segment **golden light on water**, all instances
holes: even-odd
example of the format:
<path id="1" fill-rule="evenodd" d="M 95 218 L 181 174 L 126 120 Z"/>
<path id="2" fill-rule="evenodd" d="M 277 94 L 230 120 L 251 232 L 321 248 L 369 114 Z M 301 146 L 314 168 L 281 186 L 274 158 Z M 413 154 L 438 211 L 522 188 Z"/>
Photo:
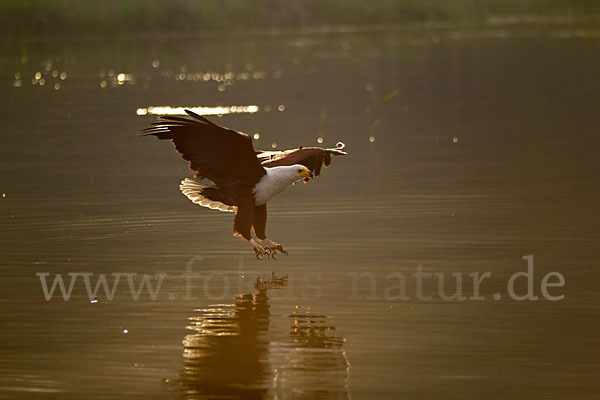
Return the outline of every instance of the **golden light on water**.
<path id="1" fill-rule="evenodd" d="M 52 69 L 52 65 L 47 63 L 43 69 L 34 73 L 30 83 L 33 85 L 45 86 L 47 83 L 50 88 L 52 88 L 55 90 L 59 90 L 62 86 L 59 80 L 65 81 L 67 77 L 67 72 L 61 72 L 57 69 Z M 22 72 L 15 72 L 14 76 L 14 80 L 12 83 L 14 88 L 22 87 L 24 83 L 24 78 Z"/>
<path id="2" fill-rule="evenodd" d="M 248 105 L 244 106 L 229 106 L 207 107 L 182 107 L 160 106 L 153 106 L 138 108 L 135 113 L 140 116 L 149 115 L 187 115 L 184 109 L 188 109 L 197 114 L 202 115 L 223 115 L 228 114 L 249 113 L 251 114 L 259 111 L 259 107 L 255 105 Z"/>
<path id="3" fill-rule="evenodd" d="M 120 72 L 117 76 L 116 81 L 118 85 L 122 85 L 126 82 L 133 82 L 133 74 L 121 73 Z"/>

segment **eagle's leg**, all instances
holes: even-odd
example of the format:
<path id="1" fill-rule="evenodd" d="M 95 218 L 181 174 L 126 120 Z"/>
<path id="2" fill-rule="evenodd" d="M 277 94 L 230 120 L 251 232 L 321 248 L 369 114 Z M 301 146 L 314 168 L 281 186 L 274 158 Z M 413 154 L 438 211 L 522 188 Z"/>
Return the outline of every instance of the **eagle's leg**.
<path id="1" fill-rule="evenodd" d="M 257 259 L 262 259 L 264 255 L 269 255 L 268 249 L 256 242 L 252 236 L 251 231 L 254 215 L 254 202 L 251 193 L 248 193 L 248 195 L 241 198 L 238 204 L 234 220 L 234 236 L 237 236 L 250 242 L 252 246 Z"/>
<path id="2" fill-rule="evenodd" d="M 253 226 L 254 232 L 257 238 L 263 245 L 269 257 L 274 258 L 278 251 L 286 255 L 287 257 L 288 253 L 282 245 L 272 241 L 267 238 L 265 230 L 266 230 L 267 211 L 266 204 L 259 206 L 255 206 L 253 212 Z"/>

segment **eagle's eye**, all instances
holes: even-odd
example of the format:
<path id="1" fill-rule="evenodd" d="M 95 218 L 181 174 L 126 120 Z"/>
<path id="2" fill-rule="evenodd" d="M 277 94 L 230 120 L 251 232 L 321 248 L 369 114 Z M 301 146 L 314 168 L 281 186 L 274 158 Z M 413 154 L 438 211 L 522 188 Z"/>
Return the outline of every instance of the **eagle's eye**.
<path id="1" fill-rule="evenodd" d="M 297 172 L 300 173 L 302 172 L 302 169 L 298 169 Z"/>

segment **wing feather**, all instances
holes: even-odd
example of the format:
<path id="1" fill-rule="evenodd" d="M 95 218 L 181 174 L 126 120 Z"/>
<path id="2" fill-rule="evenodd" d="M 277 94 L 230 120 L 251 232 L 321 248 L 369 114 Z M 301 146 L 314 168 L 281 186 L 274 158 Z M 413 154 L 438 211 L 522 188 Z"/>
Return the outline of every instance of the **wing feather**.
<path id="1" fill-rule="evenodd" d="M 185 110 L 191 118 L 164 116 L 160 120 L 153 123 L 141 132 L 141 136 L 150 135 L 162 140 L 171 140 L 182 158 L 190 162 L 190 169 L 196 172 L 196 177 L 211 179 L 217 186 L 224 187 L 241 184 L 246 184 L 252 187 L 266 173 L 257 158 L 252 143 L 252 139 L 246 134 L 218 126 L 207 119 L 189 110 Z"/>
<path id="2" fill-rule="evenodd" d="M 261 162 L 262 166 L 266 168 L 280 166 L 287 166 L 297 164 L 301 164 L 310 169 L 315 177 L 319 176 L 323 165 L 327 167 L 331 164 L 331 155 L 348 155 L 342 150 L 345 146 L 342 142 L 338 142 L 335 148 L 305 147 L 301 146 L 297 149 L 281 151 L 266 151 L 258 152 L 257 157 Z"/>

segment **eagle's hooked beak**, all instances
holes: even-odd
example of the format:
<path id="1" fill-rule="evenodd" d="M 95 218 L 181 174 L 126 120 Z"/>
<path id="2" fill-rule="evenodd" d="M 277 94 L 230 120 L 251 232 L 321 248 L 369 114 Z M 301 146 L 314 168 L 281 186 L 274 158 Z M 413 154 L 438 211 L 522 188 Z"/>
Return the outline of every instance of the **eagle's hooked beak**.
<path id="1" fill-rule="evenodd" d="M 304 178 L 313 178 L 313 173 L 309 169 L 305 169 L 299 174 Z"/>

